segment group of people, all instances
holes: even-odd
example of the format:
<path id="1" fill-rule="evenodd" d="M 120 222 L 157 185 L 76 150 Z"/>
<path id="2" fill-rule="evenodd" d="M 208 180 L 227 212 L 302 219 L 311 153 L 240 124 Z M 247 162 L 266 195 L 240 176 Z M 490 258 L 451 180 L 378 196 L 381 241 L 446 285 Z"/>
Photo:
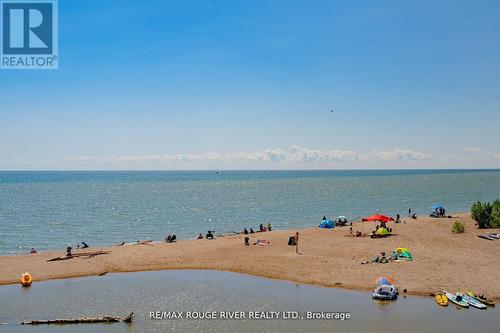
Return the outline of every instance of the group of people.
<path id="1" fill-rule="evenodd" d="M 176 242 L 177 237 L 176 236 L 175 234 L 170 235 L 169 233 L 165 238 L 165 242 L 168 243 Z"/>
<path id="2" fill-rule="evenodd" d="M 259 227 L 259 232 L 273 231 L 272 230 L 272 226 L 270 222 L 267 225 L 267 227 L 265 226 L 261 223 Z M 249 232 L 246 227 L 245 227 L 243 231 L 243 234 L 252 234 L 256 232 L 251 227 Z"/>
<path id="3" fill-rule="evenodd" d="M 336 226 L 343 226 L 352 225 L 352 222 L 348 223 L 348 219 L 342 216 L 343 217 L 339 217 L 334 221 Z M 327 220 L 327 217 L 325 216 L 323 216 L 322 220 L 325 221 Z"/>
<path id="4" fill-rule="evenodd" d="M 437 207 L 430 215 L 432 217 L 446 217 L 446 212 L 445 208 L 441 207 Z"/>
<path id="5" fill-rule="evenodd" d="M 265 226 L 261 223 L 259 227 L 259 232 L 273 231 L 272 230 L 272 226 L 270 222 L 267 225 L 267 227 Z M 256 245 L 266 245 L 270 244 L 270 242 L 265 240 L 261 240 L 259 239 L 253 244 Z M 253 234 L 256 232 L 251 227 L 249 232 L 245 226 L 243 233 L 244 235 Z M 250 239 L 248 236 L 244 238 L 244 244 L 247 246 L 251 245 L 250 244 Z"/>
<path id="6" fill-rule="evenodd" d="M 371 260 L 367 260 L 360 263 L 362 264 L 375 263 L 387 263 L 393 260 L 394 260 L 394 258 L 393 256 L 387 257 L 385 252 L 383 250 L 379 255 L 375 257 Z"/>
<path id="7" fill-rule="evenodd" d="M 68 244 L 68 246 L 66 248 L 66 256 L 68 257 L 72 257 L 72 251 L 73 247 L 72 246 Z M 82 245 L 77 244 L 77 249 L 82 249 L 89 248 L 89 246 L 86 242 L 82 241 Z"/>
<path id="8" fill-rule="evenodd" d="M 349 235 L 347 236 L 352 237 L 362 237 L 363 235 L 361 231 L 356 231 L 355 234 L 352 227 L 350 227 L 349 230 Z M 366 236 L 365 234 L 364 236 Z"/>
<path id="9" fill-rule="evenodd" d="M 215 230 L 211 231 L 213 230 L 208 230 L 206 235 L 205 238 L 207 239 L 211 239 L 213 240 L 215 238 L 214 233 L 215 235 Z M 195 238 L 199 240 L 204 238 L 202 234 L 203 233 L 199 233 L 197 237 Z"/>

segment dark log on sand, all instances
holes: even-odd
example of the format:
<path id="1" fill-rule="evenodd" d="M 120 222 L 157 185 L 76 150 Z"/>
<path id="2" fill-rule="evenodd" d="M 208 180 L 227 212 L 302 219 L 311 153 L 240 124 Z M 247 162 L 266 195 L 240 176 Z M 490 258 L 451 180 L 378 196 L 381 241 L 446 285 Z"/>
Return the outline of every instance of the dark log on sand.
<path id="1" fill-rule="evenodd" d="M 82 257 L 91 258 L 98 255 L 108 254 L 111 252 L 109 251 L 96 251 L 94 252 L 85 252 L 75 253 L 70 256 L 64 256 L 53 258 L 46 261 L 48 262 L 55 261 L 66 260 L 78 257 Z"/>
<path id="2" fill-rule="evenodd" d="M 36 320 L 26 321 L 19 323 L 22 325 L 33 325 L 56 324 L 73 324 L 106 323 L 119 322 L 130 323 L 132 322 L 133 312 L 128 315 L 128 316 L 123 318 L 121 317 L 104 316 L 100 317 L 83 317 L 75 319 L 65 319 L 43 320 Z"/>
<path id="3" fill-rule="evenodd" d="M 153 240 L 138 240 L 136 244 L 133 245 L 151 245 L 151 246 L 154 244 L 149 244 L 155 241 Z"/>

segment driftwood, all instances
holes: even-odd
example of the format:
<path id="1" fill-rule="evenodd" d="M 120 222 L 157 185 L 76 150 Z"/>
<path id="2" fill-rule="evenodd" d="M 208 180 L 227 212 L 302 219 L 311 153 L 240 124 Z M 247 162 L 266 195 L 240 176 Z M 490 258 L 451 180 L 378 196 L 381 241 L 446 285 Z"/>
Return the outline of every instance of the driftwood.
<path id="1" fill-rule="evenodd" d="M 22 325 L 33 325 L 56 324 L 65 324 L 98 323 L 106 323 L 119 322 L 130 323 L 132 322 L 133 312 L 126 317 L 115 317 L 111 316 L 93 317 L 83 317 L 75 319 L 65 319 L 43 320 L 36 320 L 26 321 L 19 323 Z"/>
<path id="2" fill-rule="evenodd" d="M 152 246 L 154 244 L 149 244 L 155 241 L 153 240 L 138 240 L 136 244 L 134 245 L 148 245 Z"/>
<path id="3" fill-rule="evenodd" d="M 93 257 L 99 255 L 108 254 L 111 252 L 109 251 L 96 251 L 94 252 L 85 252 L 75 253 L 70 256 L 64 256 L 53 258 L 46 261 L 48 262 L 55 261 L 66 260 L 78 257 L 93 258 Z"/>

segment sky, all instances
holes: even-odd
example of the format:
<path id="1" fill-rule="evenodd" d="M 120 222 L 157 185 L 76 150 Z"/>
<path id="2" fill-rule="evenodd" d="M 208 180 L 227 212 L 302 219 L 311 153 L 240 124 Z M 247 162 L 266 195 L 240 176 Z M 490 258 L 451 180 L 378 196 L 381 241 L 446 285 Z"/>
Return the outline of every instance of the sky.
<path id="1" fill-rule="evenodd" d="M 59 70 L 0 70 L 0 170 L 125 169 L 311 169 L 500 168 L 500 1 L 292 1 L 239 1 L 205 0 L 191 1 L 59 0 Z"/>

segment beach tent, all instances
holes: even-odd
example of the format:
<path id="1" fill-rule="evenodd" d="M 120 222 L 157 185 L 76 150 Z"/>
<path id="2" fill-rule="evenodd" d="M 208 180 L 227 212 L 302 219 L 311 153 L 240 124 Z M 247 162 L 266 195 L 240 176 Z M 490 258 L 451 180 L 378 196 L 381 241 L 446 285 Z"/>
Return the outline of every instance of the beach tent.
<path id="1" fill-rule="evenodd" d="M 389 233 L 387 229 L 382 227 L 380 228 L 378 228 L 376 232 L 377 235 L 381 236 L 385 236 Z"/>
<path id="2" fill-rule="evenodd" d="M 335 227 L 335 223 L 333 221 L 329 220 L 323 220 L 319 225 L 320 228 L 333 228 Z"/>
<path id="3" fill-rule="evenodd" d="M 386 276 L 382 276 L 377 279 L 376 280 L 376 284 L 380 286 L 381 285 L 391 285 L 395 284 L 395 281 L 391 278 Z"/>
<path id="4" fill-rule="evenodd" d="M 413 259 L 413 257 L 409 250 L 407 248 L 403 248 L 399 247 L 401 248 L 396 248 L 393 252 L 397 255 L 398 259 L 400 259 L 412 261 Z"/>
<path id="5" fill-rule="evenodd" d="M 385 222 L 394 221 L 394 219 L 392 217 L 379 214 L 376 214 L 368 217 L 362 218 L 362 222 L 375 222 L 373 221 Z"/>

